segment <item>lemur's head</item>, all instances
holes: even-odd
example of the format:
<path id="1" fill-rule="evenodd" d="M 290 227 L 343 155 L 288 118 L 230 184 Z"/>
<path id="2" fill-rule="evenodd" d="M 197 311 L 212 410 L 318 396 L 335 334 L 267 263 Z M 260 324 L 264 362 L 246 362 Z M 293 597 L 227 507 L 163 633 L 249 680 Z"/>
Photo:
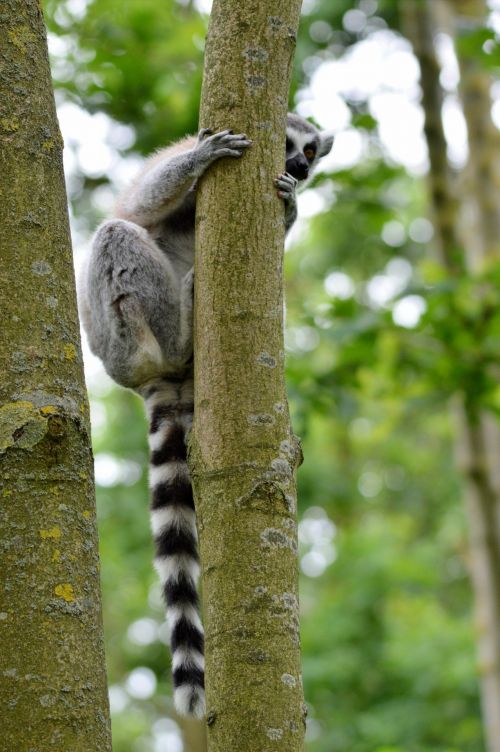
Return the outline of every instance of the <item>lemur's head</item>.
<path id="1" fill-rule="evenodd" d="M 334 138 L 333 134 L 326 131 L 319 131 L 312 123 L 293 113 L 288 113 L 287 118 L 286 141 L 286 171 L 299 181 L 307 179 L 313 167 L 319 159 L 329 153 L 332 147 Z"/>

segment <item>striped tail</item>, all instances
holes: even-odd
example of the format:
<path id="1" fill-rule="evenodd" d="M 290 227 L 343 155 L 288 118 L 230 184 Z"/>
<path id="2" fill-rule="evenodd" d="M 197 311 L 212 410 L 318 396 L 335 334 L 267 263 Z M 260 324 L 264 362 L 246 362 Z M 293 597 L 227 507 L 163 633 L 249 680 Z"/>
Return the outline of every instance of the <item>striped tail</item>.
<path id="1" fill-rule="evenodd" d="M 159 575 L 166 604 L 167 618 L 170 626 L 174 695 L 174 704 L 180 715 L 203 718 L 205 710 L 204 683 L 204 635 L 199 613 L 199 600 L 196 587 L 199 574 L 196 521 L 192 490 L 186 459 L 186 434 L 192 424 L 192 381 L 183 384 L 163 382 L 150 390 L 145 400 L 150 422 L 149 444 L 150 452 L 151 524 L 155 545 L 155 567 Z"/>

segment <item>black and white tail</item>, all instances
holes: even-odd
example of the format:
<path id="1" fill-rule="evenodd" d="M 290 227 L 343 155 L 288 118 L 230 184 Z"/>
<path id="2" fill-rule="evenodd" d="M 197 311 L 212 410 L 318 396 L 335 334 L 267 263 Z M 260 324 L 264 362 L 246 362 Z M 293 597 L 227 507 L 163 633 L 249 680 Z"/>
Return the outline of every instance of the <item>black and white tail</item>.
<path id="1" fill-rule="evenodd" d="M 150 388 L 145 399 L 149 420 L 150 473 L 149 482 L 151 494 L 151 524 L 155 545 L 155 567 L 159 575 L 165 600 L 170 632 L 175 707 L 179 714 L 202 718 L 205 711 L 204 682 L 204 635 L 199 613 L 199 601 L 196 587 L 199 574 L 196 521 L 192 489 L 186 459 L 186 434 L 192 424 L 192 380 L 181 383 L 163 382 Z"/>

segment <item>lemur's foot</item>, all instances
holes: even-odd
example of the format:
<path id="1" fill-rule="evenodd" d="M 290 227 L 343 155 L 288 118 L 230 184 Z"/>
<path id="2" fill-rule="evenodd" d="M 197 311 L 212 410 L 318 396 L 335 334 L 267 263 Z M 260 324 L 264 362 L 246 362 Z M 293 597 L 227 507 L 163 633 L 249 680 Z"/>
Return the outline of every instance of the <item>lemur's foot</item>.
<path id="1" fill-rule="evenodd" d="M 288 173 L 283 173 L 273 182 L 278 189 L 278 196 L 286 201 L 295 201 L 296 187 L 298 183 L 298 180 Z"/>

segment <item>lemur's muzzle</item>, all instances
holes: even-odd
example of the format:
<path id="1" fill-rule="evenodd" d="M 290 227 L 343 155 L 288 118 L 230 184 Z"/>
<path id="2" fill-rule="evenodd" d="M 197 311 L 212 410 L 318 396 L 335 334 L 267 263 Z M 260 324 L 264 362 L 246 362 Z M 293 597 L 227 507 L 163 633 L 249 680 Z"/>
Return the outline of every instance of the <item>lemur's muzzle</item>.
<path id="1" fill-rule="evenodd" d="M 301 154 L 297 154 L 292 157 L 286 160 L 286 171 L 299 181 L 304 180 L 308 177 L 309 165 L 305 157 Z"/>

